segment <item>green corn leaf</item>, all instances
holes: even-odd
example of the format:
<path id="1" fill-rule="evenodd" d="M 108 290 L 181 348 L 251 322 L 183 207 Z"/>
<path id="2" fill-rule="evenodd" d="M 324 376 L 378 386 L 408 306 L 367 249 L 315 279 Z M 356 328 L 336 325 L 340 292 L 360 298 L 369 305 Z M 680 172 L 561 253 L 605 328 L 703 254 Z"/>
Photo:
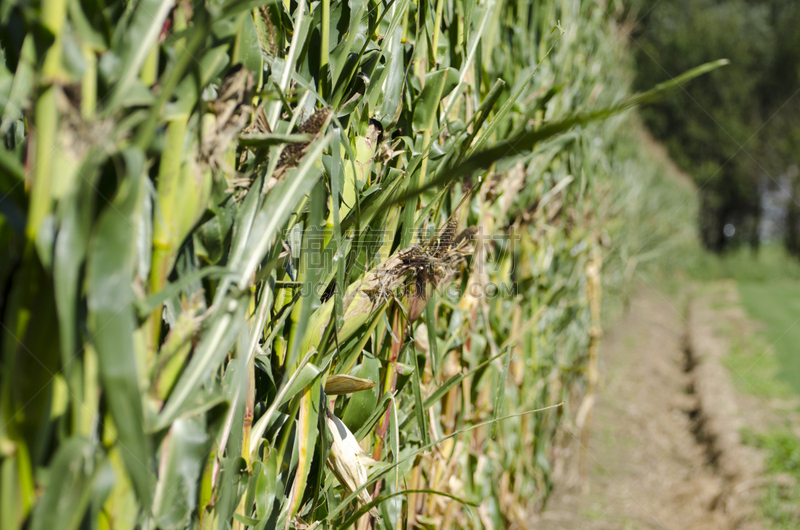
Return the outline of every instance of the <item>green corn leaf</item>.
<path id="1" fill-rule="evenodd" d="M 115 77 L 116 83 L 106 106 L 113 109 L 126 96 L 128 91 L 136 79 L 146 56 L 152 46 L 156 41 L 162 29 L 165 20 L 174 4 L 174 0 L 143 0 L 138 3 L 130 24 L 126 29 L 122 43 L 118 51 L 119 57 L 119 63 Z"/>
<path id="2" fill-rule="evenodd" d="M 133 282 L 134 249 L 136 216 L 141 214 L 142 195 L 143 191 L 144 153 L 131 147 L 124 154 L 127 175 L 111 204 L 104 209 L 91 236 L 87 258 L 87 282 L 88 326 L 98 353 L 101 379 L 105 387 L 115 391 L 104 394 L 121 444 L 125 449 L 122 454 L 140 503 L 148 509 L 152 501 L 153 473 L 150 462 L 152 452 L 150 440 L 145 433 L 144 421 L 133 340 L 134 331 L 136 327 Z"/>
<path id="3" fill-rule="evenodd" d="M 351 432 L 357 432 L 364 424 L 375 409 L 379 395 L 379 388 L 376 386 L 371 389 L 358 392 L 351 395 L 347 404 L 344 409 L 341 419 Z M 377 382 L 379 379 L 379 372 L 380 362 L 374 357 L 365 355 L 360 365 L 356 366 L 351 372 L 351 375 Z"/>
<path id="4" fill-rule="evenodd" d="M 310 141 L 312 136 L 305 134 L 289 134 L 269 133 L 246 134 L 239 138 L 239 144 L 243 146 L 264 148 L 283 143 L 302 143 Z"/>
<path id="5" fill-rule="evenodd" d="M 318 433 L 321 384 L 314 384 L 303 393 L 300 403 L 300 409 L 297 426 L 297 442 L 298 464 L 293 488 L 289 496 L 289 518 L 297 512 L 309 479 L 309 475 Z"/>
<path id="6" fill-rule="evenodd" d="M 442 99 L 454 89 L 458 82 L 458 71 L 452 68 L 447 68 L 428 73 L 425 77 L 425 86 L 422 92 L 419 96 L 414 112 L 413 125 L 415 130 L 422 131 L 431 130 L 433 126 L 437 111 Z"/>
<path id="7" fill-rule="evenodd" d="M 213 370 L 217 368 L 228 353 L 239 333 L 245 332 L 244 318 L 245 306 L 244 300 L 229 298 L 224 303 L 225 310 L 216 312 L 201 337 L 198 345 L 189 363 L 182 373 L 157 419 L 152 427 L 153 431 L 161 430 L 169 426 L 183 410 L 186 404 L 192 402 L 200 391 L 200 386 L 208 380 Z"/>
<path id="8" fill-rule="evenodd" d="M 267 249 L 277 235 L 279 230 L 301 198 L 308 193 L 321 175 L 321 171 L 317 165 L 322 152 L 331 140 L 332 135 L 330 134 L 312 143 L 310 149 L 297 169 L 289 174 L 269 195 L 253 221 L 252 235 L 242 258 L 242 265 L 238 272 L 238 288 L 244 288 L 259 263 L 266 254 Z"/>
<path id="9" fill-rule="evenodd" d="M 196 504 L 198 484 L 209 440 L 203 421 L 197 418 L 180 418 L 172 424 L 161 447 L 162 452 L 160 466 L 161 473 L 155 491 L 153 505 L 154 519 L 159 528 L 170 529 L 184 528 L 189 521 Z"/>
<path id="10" fill-rule="evenodd" d="M 525 131 L 512 138 L 498 142 L 492 147 L 475 153 L 454 168 L 450 169 L 421 186 L 410 190 L 395 200 L 399 202 L 420 194 L 429 189 L 448 184 L 477 171 L 486 169 L 496 162 L 507 157 L 517 156 L 522 152 L 530 151 L 538 144 L 550 138 L 568 131 L 576 126 L 583 125 L 614 115 L 637 105 L 654 101 L 683 83 L 727 64 L 727 59 L 704 64 L 681 75 L 666 83 L 662 84 L 650 91 L 637 95 L 618 105 L 595 111 L 582 113 L 557 121 L 546 124 L 534 131 Z"/>
<path id="11" fill-rule="evenodd" d="M 421 379 L 420 372 L 424 371 L 424 364 L 420 364 L 420 357 L 416 352 L 412 345 L 411 350 L 411 354 L 415 362 L 415 368 L 413 371 L 413 377 L 412 388 L 414 397 L 417 425 L 421 435 L 422 443 L 426 444 L 430 442 L 428 427 L 423 406 L 421 394 Z"/>
<path id="12" fill-rule="evenodd" d="M 51 467 L 48 486 L 41 500 L 37 505 L 32 517 L 31 530 L 44 530 L 52 528 L 62 528 L 66 530 L 79 529 L 92 496 L 93 484 L 101 470 L 102 464 L 94 445 L 87 440 L 79 438 L 71 438 L 63 443 L 56 454 Z"/>
<path id="13" fill-rule="evenodd" d="M 349 528 L 358 521 L 358 519 L 368 512 L 372 508 L 380 505 L 391 498 L 416 493 L 423 493 L 432 495 L 445 497 L 464 505 L 471 506 L 478 506 L 477 502 L 471 502 L 449 493 L 428 489 L 405 489 L 403 490 L 384 494 L 375 499 L 371 502 L 361 507 L 341 524 L 337 526 L 337 530 L 343 530 Z"/>

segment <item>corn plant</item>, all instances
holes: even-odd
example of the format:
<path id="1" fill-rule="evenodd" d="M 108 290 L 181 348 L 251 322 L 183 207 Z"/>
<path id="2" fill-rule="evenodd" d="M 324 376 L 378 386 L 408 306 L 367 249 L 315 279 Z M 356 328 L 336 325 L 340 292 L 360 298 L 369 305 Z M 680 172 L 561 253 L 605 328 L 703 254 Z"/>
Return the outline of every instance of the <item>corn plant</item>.
<path id="1" fill-rule="evenodd" d="M 556 435 L 587 426 L 596 371 L 603 278 L 618 288 L 633 257 L 642 260 L 673 242 L 674 230 L 661 228 L 676 212 L 684 223 L 687 194 L 672 187 L 626 129 L 635 117 L 627 111 L 722 63 L 704 65 L 646 94 L 629 93 L 630 66 L 603 4 L 591 1 L 417 0 L 364 1 L 248 0 L 169 1 L 8 0 L 2 4 L 0 200 L 2 347 L 0 449 L 0 528 L 205 528 L 522 527 L 548 498 Z M 647 194 L 657 184 L 664 189 L 665 205 Z"/>

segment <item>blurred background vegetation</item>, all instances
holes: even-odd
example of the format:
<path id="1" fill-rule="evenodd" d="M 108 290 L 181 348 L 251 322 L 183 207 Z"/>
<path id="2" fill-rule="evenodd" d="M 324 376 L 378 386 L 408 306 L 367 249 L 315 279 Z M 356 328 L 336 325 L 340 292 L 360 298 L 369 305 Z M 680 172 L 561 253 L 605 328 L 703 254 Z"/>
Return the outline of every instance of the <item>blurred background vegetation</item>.
<path id="1" fill-rule="evenodd" d="M 721 57 L 730 58 L 731 66 L 708 75 L 672 97 L 644 110 L 642 114 L 653 135 L 668 147 L 670 156 L 695 180 L 702 198 L 698 214 L 699 233 L 705 248 L 717 252 L 744 244 L 756 250 L 762 241 L 781 242 L 791 254 L 800 256 L 800 175 L 797 152 L 800 99 L 796 97 L 800 81 L 800 4 L 783 0 L 667 0 L 659 2 L 631 0 L 624 20 L 637 20 L 630 29 L 632 48 L 637 64 L 635 87 L 648 87 L 679 74 L 692 65 Z"/>
<path id="2" fill-rule="evenodd" d="M 649 131 L 667 147 L 670 157 L 693 179 L 700 197 L 695 209 L 696 232 L 704 250 L 692 249 L 676 270 L 683 272 L 671 278 L 673 293 L 685 288 L 686 279 L 708 287 L 721 280 L 735 282 L 743 309 L 757 325 L 754 334 L 727 331 L 733 347 L 724 360 L 741 392 L 754 396 L 768 413 L 780 418 L 763 433 L 753 426 L 743 427 L 742 441 L 764 451 L 767 477 L 760 504 L 765 526 L 776 528 L 796 528 L 800 520 L 795 501 L 798 491 L 797 397 L 800 393 L 800 327 L 800 291 L 800 176 L 798 155 L 800 110 L 800 4 L 782 0 L 665 0 L 658 2 L 631 0 L 618 19 L 629 35 L 636 66 L 635 87 L 646 87 L 670 78 L 697 61 L 724 56 L 731 60 L 731 65 L 705 76 L 674 95 L 640 111 Z"/>

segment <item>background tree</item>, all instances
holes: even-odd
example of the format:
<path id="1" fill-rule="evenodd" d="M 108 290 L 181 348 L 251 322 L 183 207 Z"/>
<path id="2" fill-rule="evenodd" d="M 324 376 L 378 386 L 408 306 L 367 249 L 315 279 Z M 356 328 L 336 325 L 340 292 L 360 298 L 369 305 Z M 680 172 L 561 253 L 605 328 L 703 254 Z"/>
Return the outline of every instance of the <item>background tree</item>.
<path id="1" fill-rule="evenodd" d="M 666 0 L 654 6 L 635 0 L 631 6 L 642 14 L 633 36 L 637 68 L 636 85 L 641 88 L 671 78 L 690 65 L 721 57 L 729 58 L 732 65 L 700 80 L 670 99 L 643 111 L 646 122 L 655 136 L 666 144 L 671 155 L 681 167 L 693 176 L 702 194 L 698 223 L 701 240 L 710 250 L 723 251 L 728 245 L 744 242 L 758 246 L 762 191 L 780 187 L 790 190 L 786 169 L 796 163 L 793 132 L 800 107 L 792 102 L 797 86 L 800 57 L 800 37 L 795 30 L 800 20 L 800 9 L 792 2 L 773 0 L 750 2 L 739 0 Z M 733 236 L 726 236 L 724 230 L 729 223 L 736 229 Z"/>

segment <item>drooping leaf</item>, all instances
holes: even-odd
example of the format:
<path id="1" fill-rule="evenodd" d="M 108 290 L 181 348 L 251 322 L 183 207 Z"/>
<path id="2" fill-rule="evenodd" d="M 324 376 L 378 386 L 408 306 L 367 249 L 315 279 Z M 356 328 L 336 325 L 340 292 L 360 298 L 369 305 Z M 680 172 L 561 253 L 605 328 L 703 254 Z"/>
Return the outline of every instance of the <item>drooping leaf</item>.
<path id="1" fill-rule="evenodd" d="M 205 429 L 205 422 L 198 418 L 178 418 L 171 426 L 161 448 L 160 477 L 154 493 L 153 510 L 155 520 L 160 528 L 171 529 L 183 528 L 190 520 L 196 504 L 199 479 L 208 446 L 208 436 Z"/>
<path id="2" fill-rule="evenodd" d="M 126 448 L 122 454 L 140 503 L 148 509 L 152 501 L 152 489 L 154 482 L 154 471 L 151 466 L 152 447 L 144 427 L 144 418 L 133 337 L 136 328 L 133 284 L 134 272 L 136 216 L 141 214 L 141 199 L 144 187 L 145 156 L 142 151 L 131 148 L 124 152 L 125 177 L 111 204 L 104 208 L 89 241 L 87 260 L 87 283 L 88 323 L 98 354 L 101 379 L 105 388 L 114 388 L 113 392 L 106 393 L 105 398 L 118 435 L 119 443 Z"/>
<path id="3" fill-rule="evenodd" d="M 31 530 L 43 530 L 51 528 L 62 528 L 66 530 L 79 529 L 92 496 L 93 482 L 101 470 L 102 462 L 97 452 L 97 447 L 87 440 L 79 438 L 71 438 L 63 443 L 54 457 L 49 476 L 48 485 L 42 498 L 33 513 L 31 525 Z"/>

